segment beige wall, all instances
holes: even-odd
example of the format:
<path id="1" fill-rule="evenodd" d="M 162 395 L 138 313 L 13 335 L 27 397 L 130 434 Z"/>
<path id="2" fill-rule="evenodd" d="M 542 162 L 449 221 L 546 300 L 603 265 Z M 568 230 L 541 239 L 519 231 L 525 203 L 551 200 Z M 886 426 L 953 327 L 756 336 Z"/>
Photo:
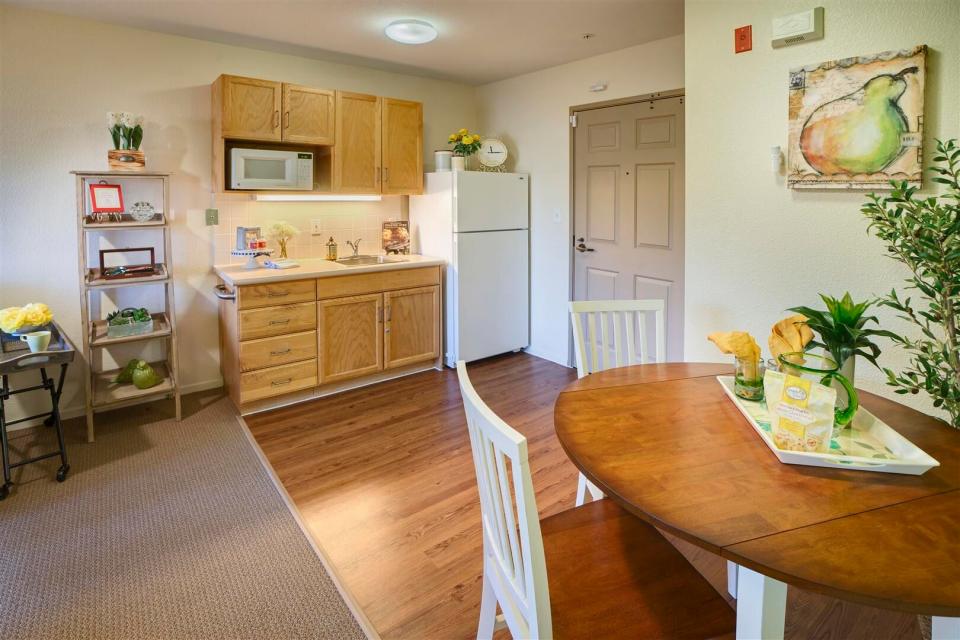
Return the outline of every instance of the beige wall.
<path id="1" fill-rule="evenodd" d="M 568 364 L 568 332 L 567 303 L 569 299 L 571 218 L 569 195 L 570 130 L 568 118 L 569 107 L 659 91 L 683 88 L 684 36 L 676 36 L 481 86 L 478 90 L 482 134 L 500 137 L 506 142 L 512 156 L 507 166 L 531 174 L 531 291 L 532 353 L 563 364 Z M 592 93 L 587 88 L 596 81 L 607 81 L 610 87 L 604 92 Z"/>
<path id="2" fill-rule="evenodd" d="M 930 158 L 933 139 L 957 137 L 960 120 L 960 3 L 955 0 L 894 1 L 860 0 L 823 0 L 816 3 L 781 0 L 728 2 L 686 1 L 687 172 L 686 191 L 686 357 L 690 360 L 724 360 L 705 336 L 717 330 L 749 329 L 760 341 L 765 351 L 770 325 L 784 315 L 786 306 L 818 304 L 817 292 L 839 295 L 848 290 L 857 298 L 866 298 L 899 286 L 907 271 L 884 255 L 881 243 L 867 234 L 865 220 L 858 210 L 865 199 L 861 192 L 787 191 L 783 178 L 770 169 L 770 146 L 786 147 L 788 69 L 802 64 L 929 44 L 925 117 L 925 157 Z M 770 47 L 771 18 L 809 8 L 815 4 L 825 6 L 825 39 L 776 50 Z M 890 396 L 880 373 L 867 362 L 859 362 L 857 376 L 860 386 Z M 733 28 L 752 23 L 754 51 L 737 55 L 732 52 Z M 882 365 L 898 368 L 905 363 L 903 354 L 883 339 Z M 876 312 L 884 325 L 898 331 L 903 326 L 882 308 Z M 923 397 L 911 397 L 906 400 L 929 410 Z"/>
<path id="3" fill-rule="evenodd" d="M 181 378 L 188 390 L 219 383 L 216 311 L 212 294 L 216 228 L 204 226 L 203 210 L 210 205 L 210 83 L 222 72 L 419 100 L 424 103 L 424 153 L 443 145 L 450 130 L 475 126 L 474 88 L 464 85 L 166 35 L 29 10 L 1 7 L 0 56 L 3 66 L 0 102 L 0 221 L 0 307 L 45 300 L 74 340 L 80 342 L 80 297 L 77 274 L 74 186 L 69 170 L 105 168 L 110 139 L 105 127 L 105 113 L 113 109 L 142 113 L 146 120 L 143 148 L 150 168 L 173 171 L 172 192 L 177 305 L 181 343 Z M 316 217 L 332 220 L 329 228 L 352 232 L 373 227 L 379 218 L 405 215 L 401 198 L 394 196 L 377 205 L 344 203 L 316 205 Z M 229 235 L 232 218 L 263 225 L 286 214 L 281 205 L 252 203 L 248 206 L 226 205 L 219 235 Z M 83 405 L 76 366 L 64 397 L 64 405 L 73 411 Z M 315 211 L 298 204 L 289 209 L 290 216 L 306 225 Z"/>

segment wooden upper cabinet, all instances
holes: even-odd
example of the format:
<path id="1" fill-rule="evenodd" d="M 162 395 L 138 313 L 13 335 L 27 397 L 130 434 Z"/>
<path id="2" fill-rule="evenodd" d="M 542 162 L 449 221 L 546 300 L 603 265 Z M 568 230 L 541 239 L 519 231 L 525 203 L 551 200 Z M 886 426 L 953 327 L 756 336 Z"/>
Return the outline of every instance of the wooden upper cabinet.
<path id="1" fill-rule="evenodd" d="M 221 135 L 225 138 L 233 138 L 251 140 L 281 141 L 281 124 L 282 84 L 278 82 L 234 76 L 224 75 L 217 79 L 221 89 L 222 126 Z"/>
<path id="2" fill-rule="evenodd" d="M 440 356 L 440 306 L 439 285 L 421 288 L 384 292 L 384 368 L 389 369 L 424 361 L 434 360 Z"/>
<path id="3" fill-rule="evenodd" d="M 333 191 L 355 194 L 380 194 L 381 140 L 380 110 L 381 100 L 378 96 L 336 91 L 336 144 L 333 149 Z"/>
<path id="4" fill-rule="evenodd" d="M 282 139 L 286 142 L 321 145 L 333 145 L 335 138 L 335 92 L 333 91 L 283 83 L 282 88 L 283 99 L 282 130 Z"/>
<path id="5" fill-rule="evenodd" d="M 383 370 L 382 293 L 371 294 L 317 301 L 317 336 L 319 345 L 318 364 L 320 383 L 324 384 L 378 372 Z"/>
<path id="6" fill-rule="evenodd" d="M 382 153 L 383 161 L 382 194 L 421 194 L 423 186 L 423 120 L 421 103 L 390 98 L 382 98 Z"/>

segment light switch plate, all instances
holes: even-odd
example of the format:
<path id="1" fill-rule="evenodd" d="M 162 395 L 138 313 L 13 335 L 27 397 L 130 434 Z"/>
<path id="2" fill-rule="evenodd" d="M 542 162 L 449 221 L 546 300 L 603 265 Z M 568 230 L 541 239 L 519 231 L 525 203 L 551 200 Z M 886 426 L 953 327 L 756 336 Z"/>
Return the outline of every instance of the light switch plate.
<path id="1" fill-rule="evenodd" d="M 311 220 L 311 235 L 323 235 L 323 225 L 322 220 Z"/>
<path id="2" fill-rule="evenodd" d="M 215 226 L 219 224 L 219 214 L 218 209 L 213 208 L 205 209 L 205 224 L 208 226 Z"/>

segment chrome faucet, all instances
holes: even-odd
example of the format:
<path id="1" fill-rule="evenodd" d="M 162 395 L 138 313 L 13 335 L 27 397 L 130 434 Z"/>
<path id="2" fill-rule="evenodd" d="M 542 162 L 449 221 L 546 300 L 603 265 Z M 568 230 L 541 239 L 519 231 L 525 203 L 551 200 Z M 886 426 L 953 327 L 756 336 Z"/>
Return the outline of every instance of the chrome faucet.
<path id="1" fill-rule="evenodd" d="M 353 256 L 358 256 L 359 246 L 362 239 L 358 238 L 356 241 L 352 242 L 348 239 L 345 244 L 349 245 L 353 252 Z"/>

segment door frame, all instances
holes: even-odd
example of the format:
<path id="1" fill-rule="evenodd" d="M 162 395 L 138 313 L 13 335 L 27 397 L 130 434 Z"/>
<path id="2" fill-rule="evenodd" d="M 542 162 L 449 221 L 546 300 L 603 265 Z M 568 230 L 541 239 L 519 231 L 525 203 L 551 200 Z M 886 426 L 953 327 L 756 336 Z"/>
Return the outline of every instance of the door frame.
<path id="1" fill-rule="evenodd" d="M 575 127 L 570 126 L 570 120 L 576 113 L 586 111 L 680 97 L 685 97 L 685 88 L 654 92 L 646 94 L 572 106 L 568 110 L 569 157 L 568 180 L 569 185 L 568 208 L 570 223 L 570 233 L 568 245 L 569 267 L 568 300 L 574 300 L 575 272 L 575 258 L 574 249 L 576 234 L 574 227 L 575 217 Z M 573 338 L 573 329 L 568 316 L 568 350 L 567 367 L 575 367 L 575 356 Z"/>

